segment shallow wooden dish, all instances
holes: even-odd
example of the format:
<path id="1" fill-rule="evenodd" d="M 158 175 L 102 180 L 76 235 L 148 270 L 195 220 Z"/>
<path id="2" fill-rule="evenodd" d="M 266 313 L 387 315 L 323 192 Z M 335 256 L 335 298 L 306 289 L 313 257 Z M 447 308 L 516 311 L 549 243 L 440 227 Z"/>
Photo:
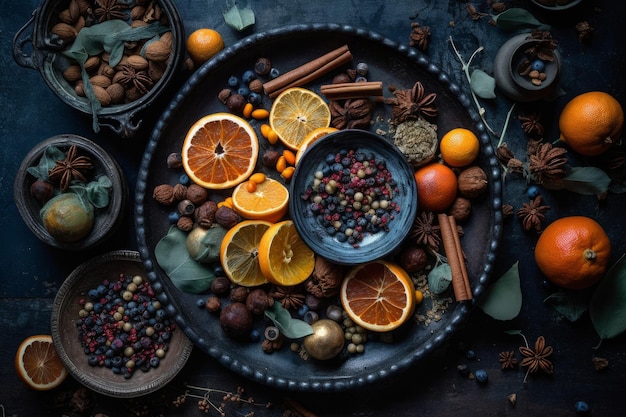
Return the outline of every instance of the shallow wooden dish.
<path id="1" fill-rule="evenodd" d="M 89 290 L 98 286 L 105 279 L 115 279 L 122 274 L 147 276 L 138 252 L 121 250 L 103 254 L 77 267 L 66 279 L 56 295 L 52 309 L 51 330 L 55 348 L 70 374 L 82 384 L 99 393 L 116 397 L 137 397 L 157 390 L 173 379 L 184 366 L 192 350 L 193 344 L 180 329 L 173 330 L 168 351 L 158 367 L 145 372 L 137 369 L 129 379 L 120 374 L 115 374 L 109 368 L 90 366 L 80 342 L 78 330 L 75 323 L 79 316 L 80 306 L 79 299 L 84 298 Z"/>
<path id="2" fill-rule="evenodd" d="M 24 158 L 15 177 L 13 190 L 15 202 L 19 213 L 30 230 L 42 241 L 47 244 L 60 249 L 78 251 L 92 248 L 102 243 L 114 234 L 123 220 L 128 196 L 128 187 L 121 168 L 111 155 L 94 142 L 81 136 L 70 134 L 62 134 L 44 140 L 31 149 Z M 94 167 L 92 174 L 93 178 L 103 175 L 108 176 L 113 185 L 108 206 L 103 209 L 96 210 L 95 222 L 92 230 L 87 236 L 77 242 L 62 242 L 51 236 L 44 226 L 39 213 L 41 206 L 37 200 L 30 195 L 30 186 L 37 179 L 27 172 L 28 167 L 37 166 L 42 155 L 48 146 L 54 146 L 65 152 L 71 145 L 76 145 L 80 154 L 90 157 Z"/>

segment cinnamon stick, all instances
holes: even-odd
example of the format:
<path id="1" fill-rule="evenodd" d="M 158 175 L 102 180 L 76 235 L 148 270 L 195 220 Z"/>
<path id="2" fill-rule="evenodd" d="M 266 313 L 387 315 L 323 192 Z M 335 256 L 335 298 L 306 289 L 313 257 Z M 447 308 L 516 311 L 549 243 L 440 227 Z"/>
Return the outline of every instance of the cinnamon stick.
<path id="1" fill-rule="evenodd" d="M 466 285 L 463 271 L 465 266 L 459 242 L 457 247 L 457 239 L 454 238 L 456 234 L 458 239 L 458 233 L 456 229 L 456 224 L 453 226 L 448 215 L 444 213 L 439 213 L 438 218 L 439 224 L 446 257 L 451 270 L 452 278 L 452 285 L 456 301 L 463 301 L 471 299 L 471 291 L 468 292 L 469 283 Z"/>
<path id="2" fill-rule="evenodd" d="M 381 97 L 383 94 L 383 84 L 379 81 L 369 81 L 367 82 L 335 83 L 335 84 L 322 85 L 320 88 L 320 92 L 330 100 L 348 99 L 374 97 Z"/>
<path id="3" fill-rule="evenodd" d="M 352 55 L 347 45 L 344 45 L 332 51 L 296 68 L 278 77 L 263 84 L 264 91 L 270 98 L 274 98 L 287 88 L 301 86 L 306 84 L 352 60 Z"/>
<path id="4" fill-rule="evenodd" d="M 472 290 L 469 282 L 469 278 L 466 267 L 465 258 L 460 241 L 460 237 L 458 231 L 456 221 L 454 217 L 449 215 L 448 217 L 452 231 L 458 256 L 460 262 L 463 281 L 468 300 L 472 298 Z"/>

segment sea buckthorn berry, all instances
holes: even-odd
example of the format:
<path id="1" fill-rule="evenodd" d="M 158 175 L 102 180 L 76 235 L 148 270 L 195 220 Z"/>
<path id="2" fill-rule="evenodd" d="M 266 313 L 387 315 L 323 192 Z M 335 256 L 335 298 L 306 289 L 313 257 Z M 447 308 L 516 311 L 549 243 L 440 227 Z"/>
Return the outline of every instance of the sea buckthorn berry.
<path id="1" fill-rule="evenodd" d="M 272 130 L 269 124 L 263 123 L 265 124 L 261 124 L 260 129 L 260 131 L 263 137 L 267 139 L 271 130 Z"/>
<path id="2" fill-rule="evenodd" d="M 252 111 L 251 115 L 254 119 L 258 120 L 265 119 L 269 117 L 269 111 L 265 109 L 256 109 Z"/>
<path id="3" fill-rule="evenodd" d="M 257 182 L 256 182 L 252 180 L 248 180 L 246 184 L 246 190 L 251 193 L 255 192 L 257 188 Z"/>
<path id="4" fill-rule="evenodd" d="M 254 107 L 252 103 L 249 102 L 245 104 L 243 109 L 243 113 L 242 113 L 245 118 L 250 118 L 254 109 Z"/>
<path id="5" fill-rule="evenodd" d="M 259 172 L 254 174 L 249 178 L 252 182 L 253 181 L 258 184 L 263 183 L 261 182 L 265 181 L 266 177 L 264 173 Z"/>
<path id="6" fill-rule="evenodd" d="M 282 178 L 283 177 L 285 180 L 289 180 L 292 178 L 295 171 L 295 167 L 291 166 L 287 166 L 280 174 Z"/>
<path id="7" fill-rule="evenodd" d="M 287 166 L 287 162 L 285 157 L 283 156 L 285 155 L 281 155 L 278 159 L 275 167 L 278 172 L 281 173 L 284 171 Z"/>
<path id="8" fill-rule="evenodd" d="M 285 158 L 286 161 L 288 165 L 290 165 L 294 166 L 296 161 L 296 156 L 294 152 L 288 149 L 284 149 L 282 154 Z"/>
<path id="9" fill-rule="evenodd" d="M 267 137 L 269 143 L 271 144 L 275 144 L 278 142 L 279 138 L 278 134 L 272 129 L 270 129 L 270 130 Z"/>

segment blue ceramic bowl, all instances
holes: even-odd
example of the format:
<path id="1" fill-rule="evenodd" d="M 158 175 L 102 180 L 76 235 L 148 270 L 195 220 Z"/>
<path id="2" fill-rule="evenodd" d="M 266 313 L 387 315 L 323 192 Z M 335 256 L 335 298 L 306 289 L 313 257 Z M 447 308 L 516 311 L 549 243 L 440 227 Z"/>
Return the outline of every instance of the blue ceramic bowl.
<path id="1" fill-rule="evenodd" d="M 334 262 L 345 265 L 355 265 L 386 257 L 392 254 L 400 247 L 410 230 L 417 212 L 417 190 L 412 168 L 400 150 L 388 140 L 372 132 L 359 130 L 343 130 L 327 135 L 310 146 L 300 158 L 290 184 L 290 194 L 289 209 L 296 228 L 303 240 L 316 254 Z M 326 177 L 329 172 L 335 172 L 326 161 L 328 156 L 350 150 L 366 155 L 367 160 L 372 158 L 383 163 L 391 176 L 390 181 L 373 187 L 386 188 L 391 191 L 390 206 L 398 207 L 389 209 L 385 213 L 391 216 L 385 226 L 380 226 L 372 230 L 363 230 L 359 239 L 348 238 L 340 231 L 334 232 L 335 228 L 324 220 L 324 215 L 314 208 L 318 206 L 312 202 L 315 195 L 321 196 L 326 194 L 313 189 L 316 172 L 326 171 Z M 384 211 L 380 211 L 377 217 L 382 218 Z M 346 207 L 348 212 L 352 206 L 349 202 Z M 363 213 L 363 208 L 354 211 Z M 334 212 L 328 209 L 325 213 Z M 356 187 L 357 192 L 362 187 Z"/>

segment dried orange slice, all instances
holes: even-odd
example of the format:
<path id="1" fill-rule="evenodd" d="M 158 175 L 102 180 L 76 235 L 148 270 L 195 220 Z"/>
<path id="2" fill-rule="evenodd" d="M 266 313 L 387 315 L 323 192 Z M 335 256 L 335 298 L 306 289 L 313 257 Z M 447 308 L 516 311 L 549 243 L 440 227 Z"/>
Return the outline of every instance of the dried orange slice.
<path id="1" fill-rule="evenodd" d="M 184 170 L 192 181 L 208 189 L 224 189 L 234 187 L 249 177 L 254 170 L 258 156 L 258 140 L 254 130 L 247 121 L 235 115 L 227 113 L 214 113 L 203 117 L 194 123 L 188 131 L 183 144 L 181 153 Z"/>
<path id="2" fill-rule="evenodd" d="M 262 236 L 271 225 L 271 223 L 258 220 L 244 220 L 228 230 L 223 239 L 220 250 L 220 261 L 226 275 L 233 283 L 248 287 L 261 285 L 267 282 L 266 278 L 260 270 L 258 258 L 258 246 Z"/>
<path id="3" fill-rule="evenodd" d="M 322 127 L 312 130 L 304 139 L 300 147 L 296 153 L 296 158 L 295 160 L 296 166 L 302 155 L 310 145 L 325 136 L 331 133 L 338 131 L 339 129 L 332 127 Z"/>
<path id="4" fill-rule="evenodd" d="M 298 87 L 293 87 L 285 90 L 275 99 L 270 110 L 269 121 L 272 130 L 276 132 L 282 142 L 288 147 L 294 150 L 298 150 L 302 144 L 306 136 L 315 129 L 322 127 L 329 127 L 331 119 L 330 109 L 322 97 L 310 90 Z"/>
<path id="5" fill-rule="evenodd" d="M 243 183 L 239 185 L 233 190 L 232 197 L 232 201 L 234 210 L 243 217 L 247 219 L 255 219 L 268 221 L 273 223 L 282 219 L 288 211 L 289 191 L 281 182 L 270 178 L 266 178 L 261 182 L 256 184 L 256 188 L 252 191 L 247 187 L 247 183 Z"/>
<path id="6" fill-rule="evenodd" d="M 376 332 L 387 332 L 395 329 L 404 323 L 412 316 L 415 306 L 415 289 L 412 281 L 407 272 L 397 265 L 383 260 L 379 260 L 358 265 L 352 268 L 344 279 L 340 293 L 340 298 L 345 311 L 356 324 L 368 330 Z"/>
<path id="7" fill-rule="evenodd" d="M 29 386 L 36 390 L 48 390 L 59 386 L 67 376 L 67 370 L 56 353 L 51 335 L 35 335 L 29 337 L 22 342 L 18 348 L 15 358 L 15 365 L 18 376 Z"/>
<path id="8" fill-rule="evenodd" d="M 282 286 L 293 286 L 302 283 L 311 275 L 315 264 L 315 256 L 313 252 L 304 242 L 299 235 L 292 220 L 286 220 L 274 224 L 264 233 L 259 244 L 259 264 L 262 272 L 271 283 Z"/>

